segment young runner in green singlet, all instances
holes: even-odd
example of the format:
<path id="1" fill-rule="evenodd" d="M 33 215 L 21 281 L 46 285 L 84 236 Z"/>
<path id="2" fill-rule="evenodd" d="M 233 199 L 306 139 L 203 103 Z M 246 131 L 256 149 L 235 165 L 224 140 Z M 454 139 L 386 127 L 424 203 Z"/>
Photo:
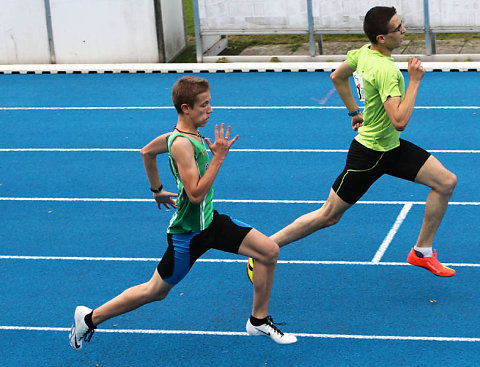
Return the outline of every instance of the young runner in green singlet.
<path id="1" fill-rule="evenodd" d="M 171 219 L 167 232 L 173 234 L 178 233 L 195 232 L 199 232 L 209 227 L 213 217 L 213 187 L 211 187 L 201 205 L 194 204 L 189 200 L 188 195 L 184 188 L 180 175 L 176 167 L 173 159 L 170 154 L 170 166 L 176 180 L 179 194 L 177 200 L 177 209 Z M 192 144 L 194 148 L 195 161 L 198 167 L 200 177 L 204 175 L 209 161 L 209 157 L 205 145 L 191 138 L 184 134 L 174 133 L 167 137 L 168 150 L 170 153 L 172 144 L 177 137 L 181 136 L 189 140 Z"/>
<path id="2" fill-rule="evenodd" d="M 282 332 L 267 313 L 279 250 L 278 245 L 259 231 L 244 223 L 216 212 L 213 208 L 213 183 L 232 145 L 237 140 L 238 135 L 230 140 L 230 126 L 215 127 L 215 141 L 202 137 L 198 129 L 206 125 L 213 110 L 210 104 L 210 89 L 207 81 L 199 77 L 187 76 L 177 80 L 172 89 L 172 99 L 178 114 L 177 123 L 172 133 L 163 135 L 155 139 L 142 149 L 142 157 L 153 194 L 159 208 L 163 205 L 168 209 L 172 207 L 177 209 L 170 222 L 167 232 L 168 247 L 150 280 L 145 283 L 130 288 L 94 310 L 84 306 L 77 306 L 74 315 L 74 323 L 69 334 L 70 344 L 74 349 L 81 349 L 83 340 L 89 342 L 94 331 L 99 324 L 111 318 L 130 311 L 150 302 L 163 300 L 174 286 L 185 277 L 197 259 L 211 248 L 256 258 L 253 304 L 252 312 L 246 323 L 247 335 L 266 335 L 278 344 L 294 344 L 298 339 L 293 335 Z M 157 155 L 168 151 L 171 169 L 177 181 L 178 195 L 165 191 L 159 177 L 156 160 Z M 208 146 L 213 157 L 210 161 L 204 141 Z"/>

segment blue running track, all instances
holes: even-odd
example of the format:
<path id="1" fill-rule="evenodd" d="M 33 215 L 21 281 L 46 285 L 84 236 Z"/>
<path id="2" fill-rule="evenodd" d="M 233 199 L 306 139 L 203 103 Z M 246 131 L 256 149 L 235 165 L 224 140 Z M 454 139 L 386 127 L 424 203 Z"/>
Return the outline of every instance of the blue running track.
<path id="1" fill-rule="evenodd" d="M 480 255 L 478 248 L 480 208 L 479 178 L 480 158 L 480 72 L 447 73 L 428 72 L 423 80 L 412 119 L 402 136 L 431 151 L 441 162 L 458 176 L 458 184 L 434 243 L 441 261 L 457 269 L 455 278 L 439 278 L 406 263 L 406 256 L 417 239 L 428 189 L 389 177 L 382 177 L 337 225 L 282 248 L 269 310 L 277 322 L 287 322 L 282 328 L 298 335 L 298 343 L 282 347 L 265 338 L 247 337 L 244 326 L 251 310 L 252 288 L 246 277 L 246 258 L 209 251 L 163 302 L 153 303 L 104 323 L 81 351 L 72 350 L 67 340 L 75 305 L 98 306 L 127 288 L 149 279 L 166 247 L 165 231 L 172 212 L 158 211 L 150 192 L 138 149 L 176 124 L 176 114 L 170 102 L 171 86 L 182 74 L 0 75 L 0 270 L 1 311 L 0 316 L 0 365 L 5 366 L 384 366 L 428 366 L 472 367 L 480 365 Z M 202 133 L 213 138 L 214 125 L 224 122 L 240 135 L 215 182 L 216 208 L 253 225 L 268 236 L 306 212 L 320 208 L 343 165 L 353 133 L 343 105 L 326 72 L 277 73 L 225 73 L 199 74 L 210 81 L 214 113 Z M 176 191 L 166 157 L 159 157 L 160 174 L 167 190 Z"/>

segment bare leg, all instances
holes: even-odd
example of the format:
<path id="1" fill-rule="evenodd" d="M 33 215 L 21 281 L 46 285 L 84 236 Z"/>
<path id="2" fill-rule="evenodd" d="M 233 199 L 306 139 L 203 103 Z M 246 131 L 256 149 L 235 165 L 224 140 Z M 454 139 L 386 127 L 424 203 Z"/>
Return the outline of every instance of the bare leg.
<path id="1" fill-rule="evenodd" d="M 414 181 L 430 187 L 431 189 L 426 201 L 425 212 L 421 229 L 416 244 L 419 247 L 432 247 L 434 237 L 446 211 L 449 201 L 457 182 L 457 177 L 443 166 L 434 156 L 430 156 L 418 173 Z"/>
<path id="2" fill-rule="evenodd" d="M 156 269 L 152 277 L 148 282 L 129 288 L 111 300 L 107 302 L 93 311 L 92 320 L 95 326 L 111 318 L 128 312 L 148 303 L 164 299 L 166 297 L 173 286 L 163 281 L 157 271 Z"/>
<path id="3" fill-rule="evenodd" d="M 263 234 L 253 228 L 244 239 L 239 249 L 239 253 L 246 256 L 256 258 L 254 270 L 253 283 L 254 291 L 252 315 L 256 318 L 262 319 L 268 316 L 268 306 L 275 273 L 276 265 L 279 253 L 279 248 L 277 244 Z"/>
<path id="4" fill-rule="evenodd" d="M 346 210 L 352 206 L 344 201 L 331 189 L 330 190 L 329 197 L 321 208 L 301 216 L 290 224 L 269 237 L 281 247 L 305 237 L 320 229 L 336 224 L 341 218 Z"/>

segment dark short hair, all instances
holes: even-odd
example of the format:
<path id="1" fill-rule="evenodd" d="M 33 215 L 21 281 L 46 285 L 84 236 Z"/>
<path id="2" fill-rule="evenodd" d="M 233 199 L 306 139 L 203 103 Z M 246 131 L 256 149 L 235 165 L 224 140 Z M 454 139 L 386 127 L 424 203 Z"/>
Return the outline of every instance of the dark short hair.
<path id="1" fill-rule="evenodd" d="M 388 33 L 388 25 L 391 19 L 396 13 L 395 7 L 376 6 L 370 9 L 365 16 L 363 26 L 364 32 L 367 36 L 372 44 L 377 44 L 376 36 L 379 35 Z"/>
<path id="2" fill-rule="evenodd" d="M 182 104 L 186 104 L 190 107 L 194 106 L 197 96 L 202 93 L 207 91 L 210 89 L 208 81 L 202 78 L 193 76 L 186 76 L 181 78 L 173 85 L 172 90 L 172 101 L 178 113 L 181 114 L 183 113 L 181 107 Z"/>

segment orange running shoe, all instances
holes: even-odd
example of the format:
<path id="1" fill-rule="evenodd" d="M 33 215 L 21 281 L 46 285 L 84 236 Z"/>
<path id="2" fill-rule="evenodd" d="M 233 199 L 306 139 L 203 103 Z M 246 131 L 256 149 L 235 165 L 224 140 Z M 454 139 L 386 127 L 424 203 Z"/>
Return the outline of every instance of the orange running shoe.
<path id="1" fill-rule="evenodd" d="M 431 257 L 423 258 L 420 253 L 416 251 L 412 248 L 407 258 L 407 262 L 413 265 L 425 268 L 437 276 L 446 277 L 450 277 L 455 275 L 456 271 L 450 268 L 443 265 L 439 262 L 437 258 L 437 253 L 435 249 Z"/>

